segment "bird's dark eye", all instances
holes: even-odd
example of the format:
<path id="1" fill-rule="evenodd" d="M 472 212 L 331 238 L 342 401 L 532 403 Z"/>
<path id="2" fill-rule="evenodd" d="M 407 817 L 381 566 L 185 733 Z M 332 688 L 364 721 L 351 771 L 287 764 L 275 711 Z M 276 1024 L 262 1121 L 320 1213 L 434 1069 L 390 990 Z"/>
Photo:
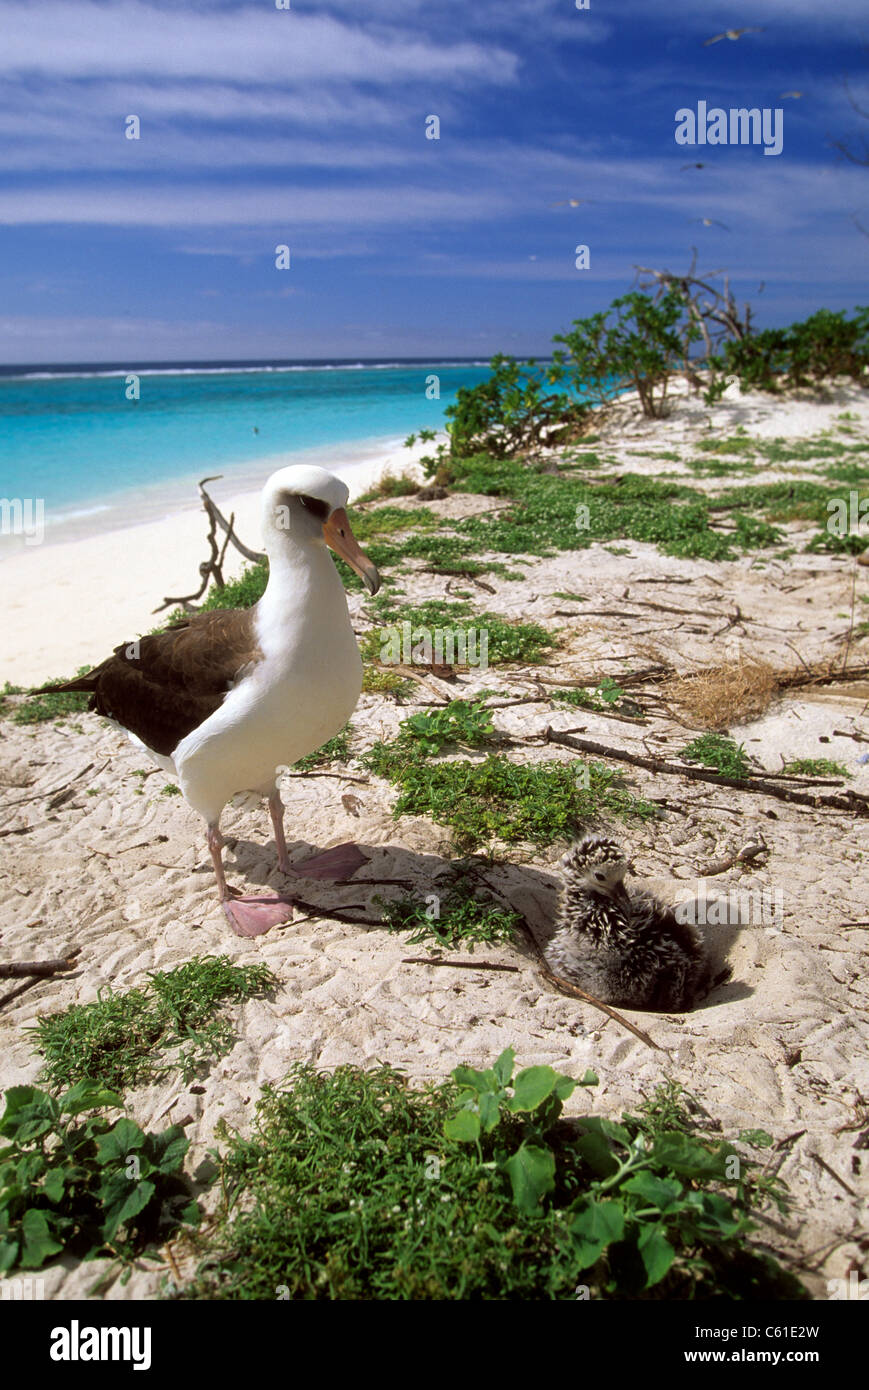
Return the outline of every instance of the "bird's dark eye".
<path id="1" fill-rule="evenodd" d="M 299 494 L 299 500 L 303 507 L 313 513 L 320 521 L 324 521 L 328 518 L 330 511 L 329 504 L 320 499 L 305 495 Z"/>
<path id="2" fill-rule="evenodd" d="M 605 875 L 600 872 L 595 872 L 594 878 L 599 882 L 605 882 Z"/>

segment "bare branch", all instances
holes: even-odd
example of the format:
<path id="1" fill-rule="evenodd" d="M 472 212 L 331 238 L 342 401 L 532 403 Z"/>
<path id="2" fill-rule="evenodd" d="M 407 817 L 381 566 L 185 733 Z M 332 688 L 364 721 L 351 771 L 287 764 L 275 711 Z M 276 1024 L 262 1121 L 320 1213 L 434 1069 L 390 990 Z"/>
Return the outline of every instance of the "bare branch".
<path id="1" fill-rule="evenodd" d="M 171 605 L 179 605 L 187 612 L 197 611 L 196 602 L 205 592 L 212 578 L 217 589 L 224 589 L 223 565 L 230 542 L 246 559 L 258 563 L 266 559 L 265 553 L 252 551 L 241 542 L 234 530 L 235 513 L 232 513 L 228 521 L 205 489 L 205 484 L 219 479 L 222 475 L 214 475 L 201 480 L 198 486 L 203 505 L 209 520 L 209 530 L 207 538 L 211 552 L 210 557 L 199 565 L 201 584 L 196 592 L 186 596 L 168 597 L 152 612 L 158 613 Z M 222 547 L 218 546 L 217 535 L 218 527 L 226 534 Z"/>

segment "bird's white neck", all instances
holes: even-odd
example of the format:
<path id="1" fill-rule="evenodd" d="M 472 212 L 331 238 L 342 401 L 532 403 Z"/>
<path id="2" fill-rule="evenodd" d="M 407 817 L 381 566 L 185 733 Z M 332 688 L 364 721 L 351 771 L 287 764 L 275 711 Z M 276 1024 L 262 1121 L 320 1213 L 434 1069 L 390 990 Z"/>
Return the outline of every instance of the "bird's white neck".
<path id="1" fill-rule="evenodd" d="M 280 544 L 266 546 L 269 559 L 269 580 L 264 594 L 257 607 L 258 625 L 263 646 L 267 645 L 270 634 L 284 643 L 292 628 L 301 629 L 303 625 L 323 629 L 322 636 L 326 637 L 325 628 L 338 626 L 352 630 L 343 584 L 325 544 L 313 542 L 289 545 L 283 536 Z"/>

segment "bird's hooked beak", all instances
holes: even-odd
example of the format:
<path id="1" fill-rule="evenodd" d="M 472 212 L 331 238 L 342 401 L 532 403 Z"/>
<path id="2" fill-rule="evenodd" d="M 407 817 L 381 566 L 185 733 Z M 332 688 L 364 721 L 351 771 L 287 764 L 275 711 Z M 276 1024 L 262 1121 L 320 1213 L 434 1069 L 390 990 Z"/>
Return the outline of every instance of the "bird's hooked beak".
<path id="1" fill-rule="evenodd" d="M 327 545 L 338 555 L 345 560 L 362 580 L 371 594 L 376 594 L 381 584 L 379 572 L 359 546 L 353 534 L 346 512 L 343 508 L 336 508 L 323 524 L 323 534 Z"/>

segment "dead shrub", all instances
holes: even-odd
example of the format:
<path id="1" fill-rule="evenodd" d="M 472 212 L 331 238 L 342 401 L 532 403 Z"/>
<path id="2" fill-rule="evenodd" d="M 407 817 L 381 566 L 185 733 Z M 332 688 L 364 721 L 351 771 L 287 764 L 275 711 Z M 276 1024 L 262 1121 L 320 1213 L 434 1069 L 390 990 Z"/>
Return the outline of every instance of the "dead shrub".
<path id="1" fill-rule="evenodd" d="M 719 730 L 757 718 L 767 709 L 778 687 L 776 674 L 769 664 L 760 660 L 739 660 L 703 668 L 696 671 L 671 677 L 662 688 L 664 695 L 695 723 L 704 728 Z"/>

